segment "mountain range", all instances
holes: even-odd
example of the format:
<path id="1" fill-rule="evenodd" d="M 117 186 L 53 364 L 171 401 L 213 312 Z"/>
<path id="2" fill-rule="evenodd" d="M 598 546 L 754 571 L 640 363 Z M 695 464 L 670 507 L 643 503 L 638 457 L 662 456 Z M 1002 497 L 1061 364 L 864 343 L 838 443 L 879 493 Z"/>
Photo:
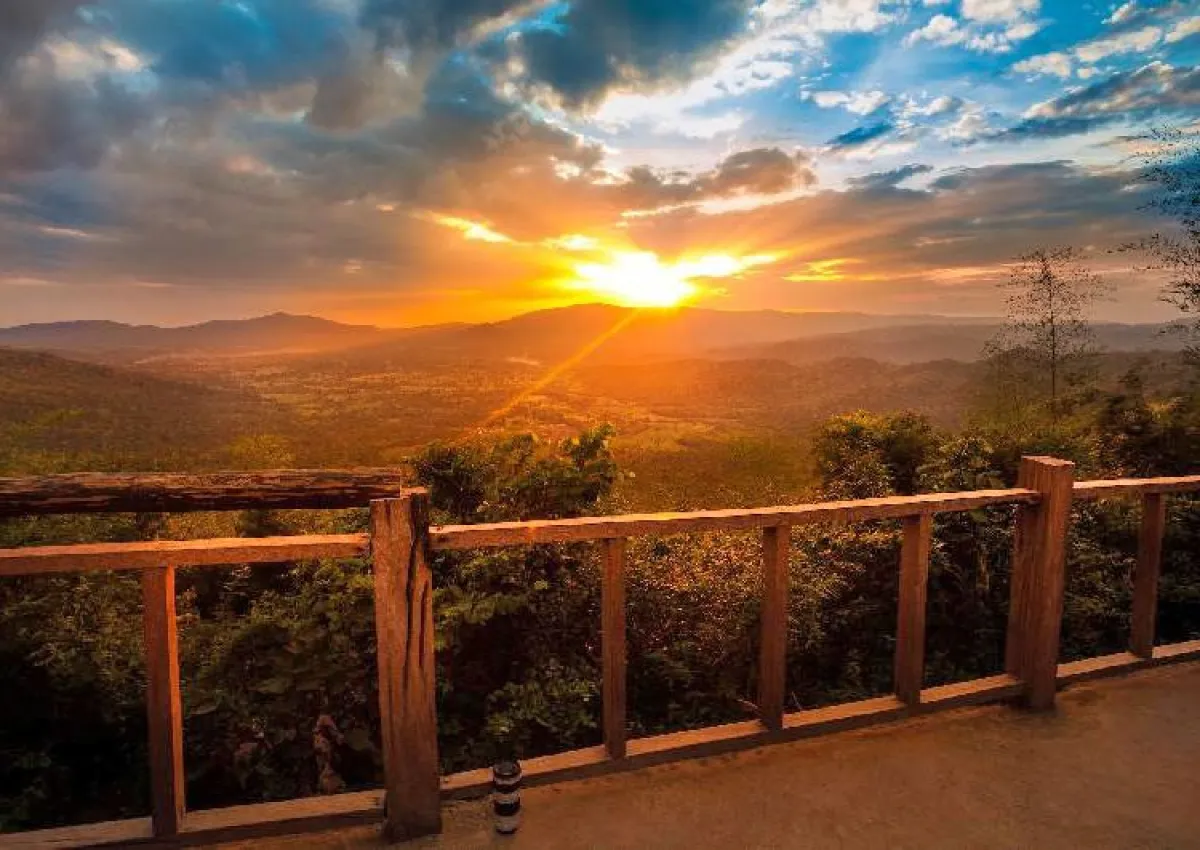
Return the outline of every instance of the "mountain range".
<path id="1" fill-rule="evenodd" d="M 774 359 L 801 364 L 837 357 L 865 357 L 893 363 L 910 363 L 941 359 L 975 360 L 1000 326 L 997 318 L 847 313 L 793 313 L 777 311 L 726 311 L 698 308 L 652 311 L 593 304 L 539 311 L 496 322 L 479 324 L 454 323 L 411 328 L 389 328 L 341 323 L 323 318 L 280 313 L 244 320 L 221 320 L 180 327 L 123 324 L 109 321 L 71 321 L 0 328 L 0 346 L 49 351 L 84 359 L 123 364 L 178 358 L 251 357 L 256 356 L 335 359 L 348 367 L 467 362 L 558 362 L 584 353 L 592 363 L 697 357 L 713 359 Z M 1096 324 L 1097 342 L 1103 347 L 1118 351 L 1178 350 L 1185 344 L 1181 335 L 1167 333 L 1174 325 Z"/>

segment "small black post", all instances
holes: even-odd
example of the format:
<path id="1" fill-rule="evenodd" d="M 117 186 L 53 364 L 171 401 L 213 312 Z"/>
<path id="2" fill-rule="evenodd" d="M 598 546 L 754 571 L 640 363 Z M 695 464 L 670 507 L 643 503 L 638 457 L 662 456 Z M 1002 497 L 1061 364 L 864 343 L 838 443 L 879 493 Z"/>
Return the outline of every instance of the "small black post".
<path id="1" fill-rule="evenodd" d="M 495 820 L 495 831 L 503 835 L 510 835 L 516 832 L 520 824 L 520 791 L 522 776 L 520 765 L 516 760 L 498 762 L 493 767 L 493 787 L 492 802 Z"/>

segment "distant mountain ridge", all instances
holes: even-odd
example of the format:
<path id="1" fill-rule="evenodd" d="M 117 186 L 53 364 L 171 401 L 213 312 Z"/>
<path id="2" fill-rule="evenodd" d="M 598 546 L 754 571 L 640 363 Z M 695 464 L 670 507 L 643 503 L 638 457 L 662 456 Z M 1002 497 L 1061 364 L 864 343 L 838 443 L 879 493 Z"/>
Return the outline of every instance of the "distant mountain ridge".
<path id="1" fill-rule="evenodd" d="M 591 304 L 537 311 L 495 322 L 476 324 L 459 323 L 395 329 L 342 323 L 317 317 L 280 313 L 244 320 L 220 320 L 176 328 L 102 321 L 63 322 L 0 328 L 0 346 L 43 350 L 107 362 L 133 363 L 165 358 L 212 357 L 261 355 L 332 360 L 351 370 L 409 365 L 496 362 L 557 363 L 584 355 L 589 362 L 612 363 L 685 357 L 721 359 L 776 359 L 796 364 L 837 357 L 864 357 L 892 363 L 910 363 L 941 359 L 974 360 L 999 326 L 997 318 L 826 312 L 728 311 L 691 307 L 660 311 Z M 1096 325 L 1099 344 L 1114 350 L 1177 350 L 1184 345 L 1181 336 L 1161 333 L 1166 325 Z"/>
<path id="2" fill-rule="evenodd" d="M 29 324 L 0 329 L 0 345 L 9 347 L 85 353 L 127 353 L 131 355 L 150 352 L 226 351 L 230 352 L 279 349 L 314 349 L 337 348 L 369 342 L 390 332 L 372 325 L 349 325 L 317 317 L 278 313 L 242 320 L 218 320 L 178 327 L 164 327 L 152 325 L 133 325 L 103 320 L 92 320 Z"/>

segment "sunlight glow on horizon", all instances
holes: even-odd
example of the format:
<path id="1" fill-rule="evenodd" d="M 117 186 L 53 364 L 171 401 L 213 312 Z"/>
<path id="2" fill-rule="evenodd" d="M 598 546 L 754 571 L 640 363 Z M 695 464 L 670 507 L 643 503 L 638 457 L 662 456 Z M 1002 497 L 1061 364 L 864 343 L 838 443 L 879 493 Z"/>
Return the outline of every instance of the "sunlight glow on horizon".
<path id="1" fill-rule="evenodd" d="M 586 291 L 601 298 L 612 299 L 623 306 L 660 308 L 678 306 L 701 295 L 706 290 L 694 280 L 732 277 L 754 266 L 775 262 L 777 255 L 765 254 L 736 257 L 726 254 L 709 254 L 668 264 L 652 251 L 612 251 L 607 262 L 577 263 L 574 268 L 576 278 L 565 283 L 566 288 Z"/>

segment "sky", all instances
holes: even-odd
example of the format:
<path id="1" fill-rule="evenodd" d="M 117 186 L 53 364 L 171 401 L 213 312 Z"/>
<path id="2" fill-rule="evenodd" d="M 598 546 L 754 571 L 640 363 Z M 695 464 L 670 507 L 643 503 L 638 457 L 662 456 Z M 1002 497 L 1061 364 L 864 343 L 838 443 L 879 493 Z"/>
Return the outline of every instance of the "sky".
<path id="1" fill-rule="evenodd" d="M 1200 4 L 1175 0 L 1114 3 L 1059 0 L 103 0 L 5 0 L 0 5 L 0 325 L 83 318 L 174 324 L 286 311 L 390 326 L 493 319 L 583 301 L 649 304 L 679 300 L 717 309 L 852 310 L 881 313 L 999 314 L 1012 258 L 1040 246 L 1074 244 L 1116 289 L 1097 317 L 1148 322 L 1173 315 L 1157 298 L 1158 280 L 1116 247 L 1162 226 L 1145 207 L 1147 189 L 1134 180 L 1141 133 L 1165 125 L 1200 133 Z"/>

